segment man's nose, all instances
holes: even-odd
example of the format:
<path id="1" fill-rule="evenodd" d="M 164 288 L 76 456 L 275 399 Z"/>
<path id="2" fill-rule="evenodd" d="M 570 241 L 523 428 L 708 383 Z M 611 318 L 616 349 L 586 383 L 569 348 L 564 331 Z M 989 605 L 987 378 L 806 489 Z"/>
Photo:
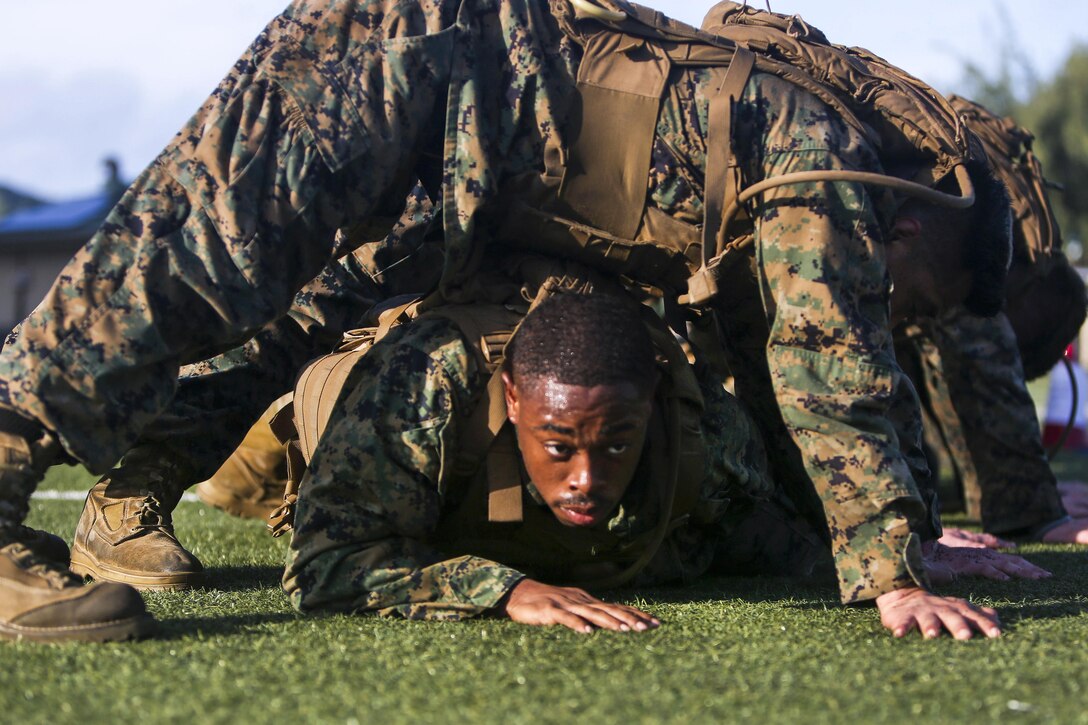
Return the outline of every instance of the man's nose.
<path id="1" fill-rule="evenodd" d="M 572 470 L 568 480 L 568 486 L 570 490 L 585 493 L 600 487 L 605 481 L 603 467 L 597 457 L 587 452 L 581 452 L 574 457 Z"/>

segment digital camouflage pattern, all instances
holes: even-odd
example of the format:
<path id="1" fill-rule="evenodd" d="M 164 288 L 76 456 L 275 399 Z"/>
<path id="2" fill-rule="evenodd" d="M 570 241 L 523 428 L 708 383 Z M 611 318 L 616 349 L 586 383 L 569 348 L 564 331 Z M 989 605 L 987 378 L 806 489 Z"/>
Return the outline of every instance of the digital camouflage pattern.
<path id="1" fill-rule="evenodd" d="M 723 277 L 716 306 L 738 397 L 752 408 L 771 447 L 775 478 L 797 502 L 811 501 L 809 480 L 822 506 L 836 560 L 843 601 L 867 600 L 891 589 L 915 585 L 919 553 L 916 535 L 932 529 L 899 440 L 900 436 L 918 449 L 917 405 L 909 383 L 895 361 L 888 321 L 890 282 L 884 259 L 881 224 L 888 222 L 887 198 L 871 196 L 861 184 L 816 183 L 775 188 L 750 206 L 748 228 L 756 240 L 754 256 L 734 261 Z M 735 110 L 735 148 L 742 188 L 772 176 L 816 169 L 881 169 L 870 145 L 814 97 L 777 78 L 757 73 L 749 82 Z M 705 162 L 708 99 L 714 90 L 709 72 L 682 71 L 661 115 L 651 196 L 658 205 L 681 218 L 697 219 L 702 216 L 700 169 Z M 897 417 L 914 428 L 897 430 L 890 417 L 894 400 L 908 400 L 908 415 Z"/>
<path id="2" fill-rule="evenodd" d="M 1004 314 L 984 319 L 957 308 L 934 320 L 926 320 L 905 329 L 897 346 L 904 361 L 912 361 L 929 416 L 934 421 L 963 488 L 969 515 L 980 517 L 985 531 L 1003 535 L 1025 534 L 1066 516 L 1042 442 L 1035 406 L 1026 387 L 1014 333 Z"/>
<path id="3" fill-rule="evenodd" d="M 287 315 L 268 325 L 240 347 L 210 359 L 181 368 L 177 392 L 166 411 L 143 430 L 135 449 L 146 453 L 136 458 L 127 457 L 121 468 L 136 466 L 135 460 L 151 463 L 156 456 L 185 463 L 172 477 L 142 476 L 157 483 L 160 500 L 174 500 L 188 487 L 211 476 L 241 441 L 240 437 L 271 403 L 293 387 L 298 372 L 307 361 L 328 352 L 346 331 L 359 325 L 361 315 L 379 302 L 398 295 L 423 293 L 436 285 L 442 264 L 441 234 L 436 242 L 430 239 L 435 208 L 420 186 L 409 195 L 404 213 L 382 241 L 362 243 L 356 250 L 333 263 L 297 294 Z M 349 233 L 365 240 L 367 230 L 338 231 L 341 237 Z"/>
<path id="4" fill-rule="evenodd" d="M 572 16 L 566 0 L 370 0 L 298 0 L 268 26 L 172 144 L 135 182 L 88 244 L 63 271 L 52 291 L 0 355 L 0 402 L 55 430 L 69 453 L 97 470 L 108 468 L 171 403 L 179 367 L 230 350 L 286 314 L 297 291 L 358 241 L 335 230 L 366 228 L 374 219 L 396 220 L 415 178 L 440 197 L 447 269 L 470 269 L 487 236 L 476 217 L 509 178 L 538 171 L 546 142 L 558 140 L 581 50 L 560 29 Z M 916 583 L 914 531 L 923 530 L 926 513 L 885 412 L 902 381 L 887 331 L 888 279 L 880 243 L 883 203 L 858 184 L 814 184 L 775 189 L 750 206 L 759 280 L 736 268 L 718 305 L 742 387 L 769 438 L 782 447 L 773 457 L 791 487 L 804 492 L 811 477 L 828 521 L 844 601 L 856 601 Z M 880 169 L 872 149 L 822 104 L 781 80 L 756 75 L 737 109 L 737 155 L 745 185 L 779 173 L 820 168 Z M 653 203 L 687 222 L 700 221 L 708 81 L 702 73 L 677 72 L 678 94 L 667 101 L 651 181 Z M 30 489 L 5 483 L 3 497 L 23 507 Z"/>
<path id="5" fill-rule="evenodd" d="M 594 550 L 607 553 L 654 530 L 661 512 L 653 507 L 642 465 L 614 515 L 599 532 L 575 531 L 560 524 L 540 499 L 527 499 L 548 522 L 534 525 L 543 533 L 531 543 L 533 558 L 560 563 L 559 570 L 516 568 L 479 554 L 488 527 L 499 529 L 497 547 L 517 558 L 521 525 L 486 523 L 486 492 L 472 487 L 477 474 L 458 474 L 454 464 L 469 414 L 490 378 L 460 332 L 446 318 L 420 318 L 395 329 L 367 352 L 353 370 L 300 488 L 284 586 L 295 606 L 304 611 L 374 611 L 417 619 L 460 619 L 493 607 L 526 574 L 552 581 L 582 567 L 607 570 L 607 561 L 570 541 L 588 538 Z M 764 449 L 745 412 L 732 397 L 713 384 L 706 392 L 703 432 L 708 454 L 700 496 L 689 522 L 673 532 L 638 580 L 641 585 L 693 579 L 709 569 L 784 574 L 811 573 L 826 548 L 789 510 L 765 500 L 771 489 Z"/>
<path id="6" fill-rule="evenodd" d="M 204 105 L 154 163 L 132 185 L 91 240 L 62 271 L 55 286 L 0 355 L 0 402 L 56 431 L 67 451 L 93 469 L 105 470 L 136 442 L 140 433 L 167 408 L 174 393 L 179 367 L 232 349 L 287 312 L 295 293 L 358 240 L 335 232 L 399 218 L 405 196 L 419 177 L 442 197 L 447 238 L 471 234 L 475 209 L 492 196 L 503 175 L 535 168 L 546 136 L 554 134 L 553 97 L 570 88 L 576 54 L 543 4 L 532 0 L 421 0 L 416 4 L 382 0 L 298 0 L 268 25 Z M 33 482 L 0 491 L 20 518 Z"/>

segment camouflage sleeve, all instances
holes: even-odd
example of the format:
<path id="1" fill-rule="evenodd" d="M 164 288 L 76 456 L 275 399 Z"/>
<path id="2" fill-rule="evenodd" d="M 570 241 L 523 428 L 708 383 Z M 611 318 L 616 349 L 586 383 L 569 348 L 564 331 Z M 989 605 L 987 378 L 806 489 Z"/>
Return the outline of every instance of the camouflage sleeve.
<path id="1" fill-rule="evenodd" d="M 458 619 L 475 615 L 494 606 L 523 575 L 498 563 L 472 556 L 448 558 L 426 542 L 438 523 L 446 496 L 456 493 L 444 489 L 444 474 L 458 439 L 460 422 L 486 382 L 461 335 L 444 320 L 425 320 L 397 329 L 370 351 L 352 371 L 352 378 L 331 419 L 300 489 L 293 537 L 283 584 L 294 606 L 302 611 L 371 611 L 421 619 Z"/>
<path id="2" fill-rule="evenodd" d="M 923 362 L 931 391 L 932 408 L 939 427 L 961 435 L 944 435 L 945 440 L 961 442 L 960 446 L 950 446 L 955 465 L 963 474 L 966 495 L 981 502 L 981 517 L 985 531 L 1008 535 L 1042 526 L 1066 516 L 1043 446 L 1036 411 L 1026 386 L 1015 336 L 1005 315 L 982 319 L 958 308 L 927 325 L 926 330 L 940 354 L 927 356 Z"/>
<path id="3" fill-rule="evenodd" d="M 780 187 L 764 194 L 754 205 L 756 251 L 771 328 L 766 352 L 778 407 L 825 509 L 843 602 L 867 601 L 891 590 L 921 584 L 920 545 L 917 535 L 926 514 L 888 415 L 896 388 L 906 383 L 894 357 L 888 319 L 889 278 L 885 265 L 880 224 L 874 199 L 861 184 L 811 183 Z M 759 130 L 749 134 L 748 164 L 741 167 L 747 183 L 792 172 L 820 169 L 880 169 L 879 163 L 866 141 L 817 99 L 777 79 L 760 76 L 749 87 L 757 94 L 741 107 L 738 126 Z"/>

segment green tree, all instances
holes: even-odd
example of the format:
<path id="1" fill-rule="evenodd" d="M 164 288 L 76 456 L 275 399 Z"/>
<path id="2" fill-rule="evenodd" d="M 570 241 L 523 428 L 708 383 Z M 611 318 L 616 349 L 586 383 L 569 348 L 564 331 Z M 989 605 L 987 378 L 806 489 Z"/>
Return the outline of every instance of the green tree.
<path id="1" fill-rule="evenodd" d="M 1052 79 L 1039 85 L 1034 91 L 1014 112 L 1016 120 L 1036 135 L 1035 149 L 1042 162 L 1048 179 L 1063 185 L 1063 190 L 1052 195 L 1065 239 L 1083 244 L 1088 238 L 1088 184 L 1080 183 L 1088 180 L 1088 46 L 1079 46 L 1073 50 L 1064 65 Z"/>

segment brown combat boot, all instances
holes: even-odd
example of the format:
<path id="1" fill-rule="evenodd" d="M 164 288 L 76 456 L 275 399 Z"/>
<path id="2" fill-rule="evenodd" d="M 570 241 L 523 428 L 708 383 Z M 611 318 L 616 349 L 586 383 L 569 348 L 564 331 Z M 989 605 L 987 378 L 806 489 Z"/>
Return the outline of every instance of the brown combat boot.
<path id="1" fill-rule="evenodd" d="M 71 554 L 71 571 L 101 581 L 122 582 L 144 590 L 170 590 L 191 588 L 202 580 L 203 568 L 198 559 L 183 547 L 174 534 L 172 512 L 180 497 L 180 493 L 170 493 L 166 481 L 175 474 L 168 464 L 138 449 L 125 457 L 120 466 L 101 479 L 89 492 L 75 534 Z"/>
<path id="2" fill-rule="evenodd" d="M 112 641 L 139 638 L 150 634 L 155 629 L 155 621 L 147 611 L 139 594 L 130 587 L 122 584 L 106 583 L 84 586 L 80 579 L 58 564 L 40 557 L 18 538 L 22 528 L 12 527 L 0 532 L 0 637 L 41 641 Z"/>
<path id="3" fill-rule="evenodd" d="M 0 407 L 0 636 L 40 641 L 101 641 L 127 639 L 146 635 L 154 629 L 154 623 L 138 593 L 126 586 L 113 584 L 84 587 L 79 579 L 66 570 L 67 545 L 58 537 L 17 524 L 26 514 L 30 495 L 49 466 L 64 455 L 55 438 L 40 426 L 4 407 Z"/>
<path id="4" fill-rule="evenodd" d="M 285 448 L 272 431 L 268 421 L 276 408 L 271 409 L 253 426 L 237 449 L 213 476 L 196 487 L 196 493 L 204 503 L 239 517 L 267 520 L 270 514 L 282 504 L 287 480 L 287 460 Z"/>

